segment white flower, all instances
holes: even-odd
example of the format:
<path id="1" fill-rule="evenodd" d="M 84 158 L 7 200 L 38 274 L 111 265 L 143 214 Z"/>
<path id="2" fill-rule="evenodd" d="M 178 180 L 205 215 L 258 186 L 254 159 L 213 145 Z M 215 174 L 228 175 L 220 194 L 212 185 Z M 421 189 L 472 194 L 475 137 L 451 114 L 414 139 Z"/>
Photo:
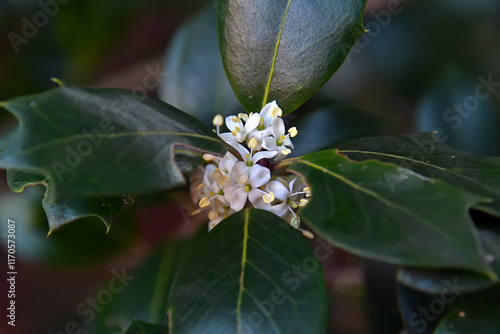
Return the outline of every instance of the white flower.
<path id="1" fill-rule="evenodd" d="M 297 130 L 294 128 L 289 129 L 289 134 L 285 135 L 285 128 L 283 120 L 280 118 L 274 118 L 272 124 L 272 137 L 268 137 L 263 140 L 262 146 L 269 151 L 273 151 L 278 152 L 274 160 L 280 160 L 282 159 L 291 153 L 291 149 L 293 149 L 293 145 L 290 139 L 291 135 L 293 137 L 297 134 Z"/>
<path id="2" fill-rule="evenodd" d="M 220 170 L 228 175 L 231 171 L 232 168 L 237 161 L 239 161 L 232 153 L 228 152 L 226 152 L 226 154 L 222 157 L 215 156 L 210 154 L 204 154 L 203 157 L 205 161 L 210 162 L 214 161 L 217 165 L 219 170 Z"/>
<path id="3" fill-rule="evenodd" d="M 240 143 L 246 141 L 248 134 L 252 131 L 258 126 L 260 117 L 259 114 L 253 114 L 249 117 L 245 114 L 241 114 L 237 116 L 228 116 L 225 121 L 227 128 L 231 131 L 228 133 L 223 133 L 219 135 L 223 140 L 229 143 L 235 141 Z"/>
<path id="4" fill-rule="evenodd" d="M 297 135 L 296 127 L 290 128 L 285 136 L 285 125 L 281 118 L 282 112 L 275 100 L 265 105 L 259 113 L 253 113 L 249 114 L 241 113 L 236 116 L 230 116 L 225 119 L 226 125 L 230 132 L 220 134 L 220 127 L 224 121 L 221 115 L 216 115 L 213 120 L 218 135 L 239 153 L 238 157 L 227 151 L 223 157 L 207 153 L 202 156 L 207 163 L 205 167 L 199 167 L 191 177 L 191 194 L 194 201 L 200 207 L 193 214 L 208 210 L 209 230 L 231 214 L 244 208 L 249 201 L 252 206 L 269 211 L 288 221 L 292 226 L 301 231 L 308 238 L 314 237 L 311 233 L 300 228 L 300 219 L 295 212 L 297 208 L 306 205 L 311 194 L 310 188 L 305 185 L 300 177 L 287 175 L 283 177 L 271 176 L 270 162 L 261 162 L 262 158 L 279 160 L 290 154 L 293 146 L 290 138 Z"/>
<path id="5" fill-rule="evenodd" d="M 296 182 L 299 178 L 294 178 L 288 183 L 280 177 L 275 180 L 271 181 L 265 186 L 265 190 L 261 196 L 254 194 L 249 198 L 252 203 L 257 208 L 263 209 L 272 212 L 290 222 L 293 227 L 299 228 L 300 224 L 300 219 L 296 214 L 294 210 L 307 204 L 308 200 L 303 197 L 308 195 L 308 187 L 304 187 L 300 185 L 300 182 Z M 297 187 L 301 187 L 298 190 Z"/>
<path id="6" fill-rule="evenodd" d="M 272 101 L 264 106 L 258 115 L 259 117 L 258 123 L 257 127 L 248 134 L 248 139 L 256 138 L 258 143 L 257 144 L 256 149 L 260 151 L 262 143 L 264 139 L 272 134 L 271 126 L 274 119 L 282 116 L 282 111 L 276 103 L 276 101 Z"/>
<path id="7" fill-rule="evenodd" d="M 254 138 L 249 141 L 248 145 L 252 151 L 248 151 L 243 145 L 235 142 L 230 143 L 231 147 L 232 146 L 240 153 L 241 157 L 248 167 L 252 166 L 260 160 L 265 158 L 270 159 L 276 156 L 277 152 L 275 151 L 262 151 L 255 153 L 253 152 L 257 145 L 257 140 Z"/>
<path id="8" fill-rule="evenodd" d="M 238 161 L 232 169 L 230 176 L 230 184 L 224 188 L 224 197 L 226 201 L 230 203 L 230 208 L 235 211 L 241 210 L 245 205 L 249 196 L 253 197 L 255 193 L 262 194 L 262 190 L 258 189 L 259 187 L 263 186 L 271 180 L 270 169 L 256 164 L 250 167 L 243 161 Z"/>

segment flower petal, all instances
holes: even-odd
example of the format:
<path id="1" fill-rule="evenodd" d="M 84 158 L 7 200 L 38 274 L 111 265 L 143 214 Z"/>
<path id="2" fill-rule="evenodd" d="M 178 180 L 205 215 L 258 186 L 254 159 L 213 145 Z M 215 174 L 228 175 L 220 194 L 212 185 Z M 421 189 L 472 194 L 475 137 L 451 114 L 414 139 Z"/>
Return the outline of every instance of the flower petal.
<path id="1" fill-rule="evenodd" d="M 256 113 L 251 115 L 245 124 L 245 131 L 246 133 L 250 133 L 252 130 L 256 129 L 259 124 L 260 118 L 259 114 Z"/>
<path id="2" fill-rule="evenodd" d="M 261 151 L 257 153 L 256 153 L 251 159 L 253 163 L 257 163 L 260 160 L 264 158 L 269 159 L 275 157 L 278 152 L 279 151 Z"/>
<path id="3" fill-rule="evenodd" d="M 248 183 L 253 187 L 251 188 L 258 188 L 266 184 L 271 179 L 270 170 L 267 168 L 259 165 L 255 165 L 251 167 L 250 168 Z"/>
<path id="4" fill-rule="evenodd" d="M 284 217 L 288 212 L 288 208 L 286 204 L 285 203 L 281 203 L 281 204 L 270 206 L 267 210 L 275 214 L 280 217 Z"/>
<path id="5" fill-rule="evenodd" d="M 284 123 L 282 119 L 278 117 L 277 117 L 273 119 L 272 124 L 272 130 L 273 136 L 276 140 L 280 139 L 281 136 L 285 134 L 285 128 Z"/>
<path id="6" fill-rule="evenodd" d="M 290 194 L 290 192 L 288 188 L 280 182 L 278 181 L 270 181 L 266 187 L 267 190 L 273 192 L 275 196 L 275 198 L 279 199 L 281 201 L 286 202 Z"/>
<path id="7" fill-rule="evenodd" d="M 226 132 L 228 133 L 223 133 L 219 134 L 219 137 L 227 143 L 233 142 L 236 141 L 236 137 L 230 132 Z"/>
<path id="8" fill-rule="evenodd" d="M 267 203 L 265 203 L 263 199 L 263 194 L 264 196 L 265 192 L 259 189 L 253 189 L 249 191 L 248 198 L 249 200 L 253 205 L 256 208 L 267 210 L 271 205 Z"/>
<path id="9" fill-rule="evenodd" d="M 245 192 L 243 188 L 237 188 L 232 192 L 231 196 L 230 201 L 229 199 L 231 209 L 235 210 L 236 211 L 240 211 L 244 206 L 246 202 L 248 195 L 249 194 Z"/>

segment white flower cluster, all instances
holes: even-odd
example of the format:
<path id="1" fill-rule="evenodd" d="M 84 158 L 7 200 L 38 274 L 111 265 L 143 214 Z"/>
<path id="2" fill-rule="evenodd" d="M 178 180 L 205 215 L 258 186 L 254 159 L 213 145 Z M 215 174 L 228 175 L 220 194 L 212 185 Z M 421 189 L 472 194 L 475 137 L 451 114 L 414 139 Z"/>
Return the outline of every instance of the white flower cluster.
<path id="1" fill-rule="evenodd" d="M 254 207 L 267 210 L 290 222 L 292 226 L 301 230 L 307 237 L 313 237 L 310 233 L 299 228 L 300 219 L 294 211 L 299 207 L 306 205 L 311 194 L 308 186 L 296 175 L 273 177 L 268 166 L 272 165 L 268 159 L 280 160 L 290 154 L 293 146 L 290 138 L 296 136 L 298 132 L 295 127 L 290 128 L 286 134 L 281 110 L 274 101 L 264 106 L 260 113 L 242 114 L 226 117 L 225 122 L 230 132 L 224 133 L 219 132 L 224 119 L 218 114 L 213 122 L 219 136 L 239 153 L 240 158 L 228 152 L 222 157 L 207 154 L 203 157 L 207 164 L 203 167 L 199 167 L 191 177 L 191 196 L 200 208 L 193 213 L 198 213 L 204 210 L 209 210 L 209 230 L 229 215 L 242 209 L 249 201 Z"/>

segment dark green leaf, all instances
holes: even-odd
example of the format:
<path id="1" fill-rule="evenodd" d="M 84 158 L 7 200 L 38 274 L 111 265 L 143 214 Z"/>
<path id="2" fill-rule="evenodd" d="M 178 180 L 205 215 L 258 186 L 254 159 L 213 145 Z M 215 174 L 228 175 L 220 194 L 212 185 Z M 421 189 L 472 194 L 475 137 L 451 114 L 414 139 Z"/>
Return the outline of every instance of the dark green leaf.
<path id="1" fill-rule="evenodd" d="M 47 220 L 42 209 L 41 203 L 44 191 L 43 187 L 30 187 L 20 194 L 9 192 L 3 193 L 0 202 L 0 219 L 6 222 L 8 218 L 16 221 L 16 243 L 23 246 L 16 248 L 16 256 L 23 261 L 46 265 L 72 267 L 95 265 L 127 250 L 137 242 L 137 227 L 128 215 L 123 215 L 108 233 L 104 233 L 106 230 L 100 221 L 94 217 L 89 217 L 68 225 L 47 237 Z M 0 235 L 7 236 L 7 224 L 0 224 Z"/>
<path id="2" fill-rule="evenodd" d="M 315 93 L 333 74 L 343 62 L 353 44 L 364 31 L 362 20 L 366 0 L 351 0 L 281 1 L 259 0 L 254 1 L 240 0 L 221 0 L 219 4 L 219 40 L 223 63 L 230 83 L 236 95 L 244 107 L 251 112 L 259 111 L 265 104 L 274 100 L 281 106 L 285 114 L 293 111 Z"/>
<path id="3" fill-rule="evenodd" d="M 43 202 L 43 207 L 47 216 L 49 227 L 49 234 L 53 231 L 61 227 L 65 224 L 81 218 L 95 216 L 102 220 L 109 230 L 111 225 L 123 211 L 133 204 L 134 198 L 125 195 L 120 197 L 100 197 L 78 198 L 63 199 L 54 201 L 50 201 L 48 197 L 44 195 Z M 48 181 L 44 176 L 37 174 L 23 171 L 7 170 L 7 179 L 10 189 L 15 192 L 22 192 L 27 186 L 42 184 L 49 189 Z"/>
<path id="4" fill-rule="evenodd" d="M 164 71 L 168 73 L 159 90 L 161 99 L 174 106 L 192 115 L 207 124 L 211 124 L 213 117 L 217 114 L 227 115 L 234 114 L 244 111 L 235 96 L 228 82 L 222 63 L 218 44 L 217 23 L 217 12 L 215 7 L 211 4 L 180 28 L 176 34 L 170 46 L 166 59 Z"/>
<path id="5" fill-rule="evenodd" d="M 121 330 L 133 320 L 138 319 L 155 324 L 168 325 L 167 302 L 171 286 L 175 276 L 194 246 L 206 233 L 206 226 L 202 226 L 197 234 L 189 240 L 169 240 L 162 245 L 149 256 L 133 274 L 134 278 L 121 293 L 116 295 L 112 302 L 108 305 L 103 310 L 90 325 L 88 333 L 105 333 L 117 330 Z M 112 319 L 121 319 L 119 323 L 113 322 Z"/>
<path id="6" fill-rule="evenodd" d="M 463 291 L 454 287 L 454 290 L 446 289 L 443 300 L 440 295 L 434 295 L 415 290 L 400 283 L 397 288 L 399 304 L 402 318 L 405 324 L 406 329 L 409 334 L 433 334 L 435 329 L 444 315 L 463 299 Z"/>
<path id="7" fill-rule="evenodd" d="M 14 137 L 18 130 L 18 126 L 15 126 L 14 128 L 8 131 L 4 134 L 0 136 L 0 152 L 4 150 L 9 144 L 10 142 Z"/>
<path id="8" fill-rule="evenodd" d="M 498 334 L 500 330 L 500 289 L 488 291 L 488 295 L 481 295 L 466 301 L 447 313 L 437 327 L 435 333 L 438 334 L 459 333 L 476 334 Z"/>
<path id="9" fill-rule="evenodd" d="M 124 334 L 168 334 L 168 328 L 164 326 L 153 324 L 146 323 L 142 321 L 138 320 L 134 320 L 130 326 Z"/>
<path id="10" fill-rule="evenodd" d="M 361 109 L 346 105 L 337 104 L 330 102 L 307 114 L 294 124 L 299 131 L 297 136 L 293 140 L 294 148 L 292 154 L 296 157 L 332 147 L 334 143 L 344 140 L 366 136 L 373 136 L 382 134 L 384 130 L 388 128 L 389 120 L 378 115 Z"/>
<path id="11" fill-rule="evenodd" d="M 31 171 L 48 179 L 48 199 L 50 203 L 73 198 L 107 196 L 120 196 L 124 194 L 136 194 L 168 189 L 184 183 L 183 175 L 174 162 L 174 151 L 184 153 L 209 151 L 223 154 L 226 150 L 224 143 L 209 129 L 204 127 L 200 122 L 163 102 L 142 96 L 135 96 L 132 92 L 115 89 L 98 89 L 64 86 L 40 94 L 13 99 L 1 104 L 20 120 L 19 131 L 6 150 L 0 152 L 0 168 Z M 184 171 L 196 166 L 183 165 Z"/>
<path id="12" fill-rule="evenodd" d="M 220 223 L 199 242 L 177 277 L 171 292 L 169 303 L 171 318 L 171 332 L 178 333 L 324 333 L 326 329 L 326 291 L 320 264 L 303 235 L 281 219 L 269 212 L 250 208 L 232 215 Z"/>
<path id="13" fill-rule="evenodd" d="M 467 208 L 483 199 L 438 180 L 428 179 L 403 168 L 373 160 L 360 163 L 352 161 L 332 150 L 315 153 L 293 160 L 290 169 L 303 175 L 312 190 L 312 200 L 298 213 L 304 218 L 311 228 L 334 245 L 360 255 L 382 261 L 411 266 L 460 268 L 469 269 L 494 276 L 486 261 L 473 224 L 468 214 Z M 390 184 L 383 177 L 388 174 L 398 174 L 398 180 Z"/>
<path id="14" fill-rule="evenodd" d="M 442 138 L 430 133 L 424 133 L 415 135 L 367 138 L 349 141 L 339 145 L 339 153 L 346 155 L 350 158 L 359 161 L 374 159 L 395 164 L 427 177 L 443 180 L 451 185 L 455 186 L 482 197 L 491 199 L 493 203 L 476 203 L 473 207 L 500 217 L 500 157 L 480 156 L 458 151 L 440 143 Z M 390 184 L 397 183 L 401 175 L 397 172 L 382 175 L 383 179 Z"/>
<path id="15" fill-rule="evenodd" d="M 467 287 L 467 292 L 473 292 L 497 285 L 499 281 L 488 279 L 487 277 L 472 272 L 453 270 L 435 270 L 415 268 L 402 268 L 398 274 L 398 278 L 401 283 L 418 290 L 430 293 L 439 293 L 445 289 L 450 283 L 462 285 Z M 500 277 L 500 226 L 493 224 L 484 225 L 482 223 L 478 228 L 478 233 L 485 251 L 486 259 L 490 264 L 497 276 Z"/>

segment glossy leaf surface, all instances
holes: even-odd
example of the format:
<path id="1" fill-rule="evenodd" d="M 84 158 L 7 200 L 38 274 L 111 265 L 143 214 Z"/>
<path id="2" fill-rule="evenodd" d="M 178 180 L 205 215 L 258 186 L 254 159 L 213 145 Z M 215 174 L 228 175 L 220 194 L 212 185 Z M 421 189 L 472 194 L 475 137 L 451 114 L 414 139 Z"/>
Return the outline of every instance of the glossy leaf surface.
<path id="1" fill-rule="evenodd" d="M 352 161 L 332 150 L 328 150 L 315 153 L 293 160 L 290 169 L 303 175 L 312 190 L 311 201 L 298 213 L 312 229 L 333 244 L 354 253 L 382 261 L 413 266 L 463 268 L 494 275 L 486 262 L 476 231 L 467 211 L 471 205 L 481 202 L 481 198 L 438 180 L 429 179 L 397 166 L 372 160 L 363 162 Z M 382 176 L 393 173 L 400 175 L 399 179 L 390 185 Z"/>
<path id="2" fill-rule="evenodd" d="M 500 217 L 500 157 L 475 155 L 456 150 L 440 143 L 442 139 L 431 133 L 423 133 L 415 135 L 367 138 L 348 141 L 339 145 L 339 154 L 346 154 L 349 158 L 359 161 L 374 159 L 394 164 L 413 171 L 424 176 L 441 180 L 479 196 L 491 199 L 490 203 L 477 203 L 473 207 Z M 397 183 L 401 176 L 397 171 L 393 173 L 382 174 L 388 184 Z"/>
<path id="3" fill-rule="evenodd" d="M 217 10 L 211 3 L 187 22 L 178 30 L 169 47 L 164 66 L 165 70 L 168 74 L 159 89 L 160 98 L 170 104 L 194 116 L 206 124 L 212 124 L 213 117 L 217 114 L 228 115 L 245 111 L 236 98 L 227 79 L 222 63 L 218 42 L 217 23 Z"/>
<path id="4" fill-rule="evenodd" d="M 169 303 L 171 319 L 170 326 L 172 333 L 249 333 L 324 333 L 326 329 L 326 292 L 321 266 L 304 236 L 280 218 L 269 212 L 255 209 L 247 209 L 231 215 L 214 228 L 198 243 L 177 277 L 171 292 Z"/>
<path id="5" fill-rule="evenodd" d="M 183 175 L 174 160 L 174 152 L 190 153 L 208 151 L 222 153 L 226 151 L 224 144 L 214 133 L 192 117 L 160 101 L 144 97 L 138 97 L 129 91 L 114 89 L 98 89 L 64 86 L 35 95 L 17 98 L 4 102 L 3 106 L 17 117 L 20 123 L 18 132 L 7 148 L 0 153 L 0 168 L 29 171 L 46 177 L 49 188 L 49 201 L 90 196 L 120 196 L 124 194 L 137 194 L 172 188 L 184 183 Z M 196 166 L 183 165 L 183 171 Z"/>
<path id="6" fill-rule="evenodd" d="M 363 33 L 362 18 L 366 0 L 272 1 L 270 0 L 221 0 L 219 4 L 219 40 L 223 63 L 230 83 L 242 105 L 250 112 L 258 112 L 266 103 L 276 100 L 285 113 L 290 113 L 312 96 L 333 74 L 341 65 L 355 41 Z"/>
<path id="7" fill-rule="evenodd" d="M 124 334 L 168 334 L 168 328 L 164 326 L 153 324 L 146 323 L 142 321 L 138 320 L 134 320 L 131 324 L 130 326 Z"/>

